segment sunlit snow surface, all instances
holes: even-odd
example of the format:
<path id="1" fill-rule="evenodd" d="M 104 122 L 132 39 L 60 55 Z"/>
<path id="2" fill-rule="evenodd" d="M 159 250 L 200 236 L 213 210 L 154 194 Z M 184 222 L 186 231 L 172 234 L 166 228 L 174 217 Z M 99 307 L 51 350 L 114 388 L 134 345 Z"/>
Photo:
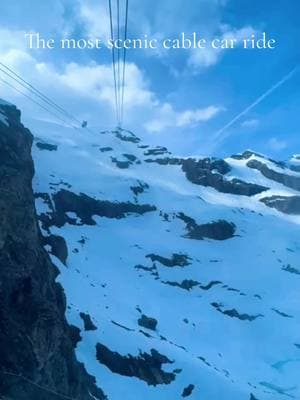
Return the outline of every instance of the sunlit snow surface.
<path id="1" fill-rule="evenodd" d="M 284 270 L 288 266 L 300 272 L 300 250 L 299 217 L 287 216 L 262 204 L 258 198 L 275 194 L 293 195 L 297 192 L 264 177 L 257 171 L 249 169 L 244 161 L 228 159 L 232 169 L 228 176 L 270 187 L 270 191 L 253 197 L 240 196 L 220 193 L 214 189 L 195 185 L 187 180 L 180 166 L 167 166 L 143 162 L 156 156 L 145 156 L 141 144 L 121 141 L 111 132 L 91 134 L 88 130 L 76 130 L 45 122 L 29 121 L 27 125 L 35 135 L 35 141 L 58 145 L 57 151 L 41 150 L 33 145 L 35 168 L 34 191 L 52 194 L 64 188 L 78 194 L 82 193 L 100 200 L 137 202 L 156 206 L 158 210 L 141 215 L 133 214 L 121 219 L 95 218 L 96 226 L 66 224 L 61 228 L 51 227 L 51 233 L 64 237 L 68 246 L 69 254 L 66 267 L 53 255 L 52 260 L 59 268 L 61 273 L 58 278 L 66 293 L 68 307 L 67 320 L 81 329 L 82 340 L 77 347 L 77 355 L 107 395 L 110 400 L 180 400 L 184 388 L 191 384 L 196 387 L 189 398 L 212 400 L 250 400 L 251 393 L 259 400 L 300 398 L 300 331 L 300 275 Z M 109 370 L 96 359 L 96 343 L 100 343 L 124 356 L 130 354 L 134 356 L 155 349 L 175 363 L 162 365 L 165 371 L 181 370 L 171 384 L 152 386 L 137 378 L 122 376 Z M 183 212 L 201 224 L 223 219 L 233 223 L 237 226 L 236 236 L 225 241 L 207 240 L 192 240 L 185 237 L 185 224 L 174 215 Z M 135 268 L 139 265 L 152 268 L 152 261 L 145 256 L 151 253 L 170 258 L 173 253 L 183 253 L 190 257 L 190 266 L 169 268 L 156 261 L 159 280 L 151 272 Z M 197 286 L 189 290 L 163 283 L 167 281 L 180 282 L 186 279 L 197 281 L 203 286 L 215 281 L 219 282 L 206 291 Z M 138 307 L 145 315 L 158 319 L 157 331 L 153 332 L 137 325 L 140 314 Z M 259 317 L 253 321 L 243 320 L 226 315 L 217 310 L 211 303 L 222 304 L 222 311 L 235 309 L 240 313 Z M 141 163 L 134 163 L 126 169 L 120 169 L 111 159 L 125 160 L 123 154 L 134 154 Z M 89 314 L 98 330 L 85 332 L 80 312 Z M 150 188 L 136 198 L 130 187 L 137 185 L 137 180 L 148 184 Z M 38 214 L 49 211 L 46 204 L 39 198 L 36 203 Z M 161 211 L 170 215 L 169 222 L 161 216 Z M 100 152 L 102 147 L 111 147 L 114 151 Z M 85 244 L 79 243 L 84 236 Z"/>

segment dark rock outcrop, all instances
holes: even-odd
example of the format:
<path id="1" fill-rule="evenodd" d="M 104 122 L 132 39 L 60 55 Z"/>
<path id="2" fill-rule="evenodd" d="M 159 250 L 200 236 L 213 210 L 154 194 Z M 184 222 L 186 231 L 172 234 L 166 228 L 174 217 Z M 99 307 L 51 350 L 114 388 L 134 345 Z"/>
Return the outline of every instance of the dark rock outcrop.
<path id="1" fill-rule="evenodd" d="M 140 139 L 135 135 L 132 132 L 123 130 L 124 129 L 119 129 L 113 132 L 117 138 L 123 141 L 128 142 L 134 143 L 136 144 L 140 142 Z"/>
<path id="2" fill-rule="evenodd" d="M 133 162 L 131 162 L 127 160 L 123 161 L 125 160 L 119 160 L 115 157 L 111 157 L 111 160 L 118 168 L 123 169 L 128 169 L 132 163 Z"/>
<path id="3" fill-rule="evenodd" d="M 181 166 L 183 162 L 183 159 L 174 157 L 165 157 L 163 158 L 155 158 L 157 159 L 148 158 L 144 160 L 147 163 L 156 163 L 160 165 L 179 165 Z"/>
<path id="4" fill-rule="evenodd" d="M 154 264 L 152 267 L 148 267 L 141 265 L 137 265 L 134 267 L 136 270 L 149 272 L 151 275 L 157 277 L 155 278 L 159 278 L 159 274 L 158 273 L 157 268 Z"/>
<path id="5" fill-rule="evenodd" d="M 185 174 L 187 179 L 194 184 L 213 188 L 220 192 L 224 193 L 248 196 L 253 196 L 269 189 L 268 188 L 260 185 L 246 182 L 235 178 L 233 179 L 228 179 L 225 175 L 230 172 L 231 168 L 227 162 L 221 159 L 213 158 L 196 159 L 192 158 L 185 159 L 174 157 L 163 157 L 165 158 L 145 159 L 145 162 L 150 163 L 157 163 L 161 165 L 176 165 L 181 166 L 182 170 Z"/>
<path id="6" fill-rule="evenodd" d="M 273 308 L 272 307 L 272 311 L 273 311 L 282 317 L 287 318 L 293 318 L 293 316 L 287 314 L 277 309 Z"/>
<path id="7" fill-rule="evenodd" d="M 83 194 L 78 195 L 70 191 L 62 189 L 52 196 L 54 205 L 50 207 L 53 211 L 49 213 L 40 215 L 40 219 L 44 229 L 48 230 L 49 227 L 54 225 L 61 228 L 66 223 L 77 224 L 76 220 L 68 217 L 67 212 L 74 212 L 81 221 L 80 224 L 95 225 L 96 223 L 92 217 L 96 215 L 102 217 L 119 219 L 124 218 L 131 213 L 141 215 L 148 212 L 155 211 L 157 207 L 146 204 L 144 205 L 135 204 L 128 202 L 113 202 L 95 199 Z"/>
<path id="8" fill-rule="evenodd" d="M 0 295 L 0 397 L 15 400 L 47 400 L 58 399 L 59 395 L 86 400 L 105 398 L 101 390 L 96 387 L 94 378 L 87 374 L 82 364 L 77 361 L 74 348 L 79 338 L 77 328 L 70 327 L 67 323 L 65 317 L 66 302 L 63 290 L 55 280 L 58 272 L 43 247 L 43 243 L 37 221 L 32 188 L 32 179 L 34 172 L 33 162 L 31 157 L 32 135 L 20 122 L 20 113 L 14 106 L 0 105 L 1 110 L 6 116 L 10 126 L 0 124 Z"/>
<path id="9" fill-rule="evenodd" d="M 300 191 L 300 176 L 291 175 L 287 173 L 281 172 L 276 171 L 272 169 L 266 164 L 262 162 L 255 159 L 254 159 L 247 162 L 247 166 L 250 168 L 260 171 L 262 175 L 269 179 L 282 184 L 287 187 L 291 188 L 295 190 Z"/>
<path id="10" fill-rule="evenodd" d="M 173 363 L 167 357 L 161 354 L 156 349 L 151 349 L 151 354 L 145 353 L 140 353 L 137 357 L 130 355 L 123 356 L 116 352 L 114 352 L 102 344 L 97 344 L 96 348 L 98 361 L 115 373 L 129 377 L 135 377 L 145 381 L 149 385 L 155 386 L 161 384 L 169 384 L 176 379 L 176 375 L 173 373 L 162 371 L 162 365 Z"/>
<path id="11" fill-rule="evenodd" d="M 66 265 L 68 256 L 68 248 L 66 242 L 64 238 L 60 236 L 51 234 L 51 235 L 43 237 L 43 241 L 44 245 L 49 245 L 51 248 L 51 253 L 55 256 L 65 265 Z"/>
<path id="12" fill-rule="evenodd" d="M 263 156 L 258 153 L 254 152 L 250 150 L 247 150 L 242 153 L 232 155 L 231 157 L 232 159 L 241 160 L 247 160 L 253 156 L 254 155 L 261 157 Z"/>
<path id="13" fill-rule="evenodd" d="M 189 158 L 190 159 L 184 159 L 182 164 L 183 166 L 183 171 L 189 174 L 198 174 L 197 179 L 201 179 L 201 175 L 206 171 L 209 171 L 214 173 L 218 173 L 222 175 L 225 175 L 230 172 L 231 168 L 227 162 L 222 159 L 212 158 L 206 158 L 198 160 L 193 159 Z M 190 171 L 194 169 L 194 172 Z"/>
<path id="14" fill-rule="evenodd" d="M 186 279 L 181 282 L 171 281 L 163 281 L 164 284 L 182 289 L 189 291 L 196 287 L 200 286 L 200 282 L 194 280 L 188 279 Z"/>
<path id="15" fill-rule="evenodd" d="M 132 165 L 141 163 L 135 155 L 126 153 L 122 155 L 125 159 L 126 160 L 120 160 L 115 157 L 111 157 L 111 161 L 119 168 L 122 169 L 126 169 L 130 167 Z"/>
<path id="16" fill-rule="evenodd" d="M 236 154 L 231 156 L 232 159 L 241 160 L 248 160 L 253 156 L 260 157 L 258 158 L 263 159 L 271 162 L 277 166 L 283 169 L 287 168 L 287 166 L 285 162 L 280 161 L 276 161 L 273 159 L 267 157 L 262 154 L 255 152 L 251 150 L 247 150 L 240 154 Z"/>
<path id="17" fill-rule="evenodd" d="M 211 305 L 218 311 L 223 314 L 232 318 L 236 318 L 242 321 L 249 321 L 251 322 L 255 320 L 260 317 L 263 317 L 263 314 L 251 315 L 244 313 L 243 314 L 239 313 L 236 309 L 225 310 L 222 310 L 223 306 L 222 304 L 218 303 L 212 303 Z"/>
<path id="18" fill-rule="evenodd" d="M 300 269 L 295 268 L 293 267 L 289 264 L 287 265 L 283 267 L 282 266 L 282 270 L 296 275 L 300 275 Z"/>
<path id="19" fill-rule="evenodd" d="M 206 238 L 216 240 L 226 240 L 234 237 L 235 231 L 236 231 L 236 227 L 234 223 L 228 222 L 225 220 L 220 220 L 205 224 L 197 224 L 195 220 L 188 216 L 183 213 L 176 214 L 179 219 L 186 223 L 186 229 L 188 233 L 184 236 L 191 239 L 199 240 L 203 240 Z"/>
<path id="20" fill-rule="evenodd" d="M 201 160 L 187 159 L 182 163 L 182 168 L 185 173 L 188 180 L 195 184 L 214 188 L 220 192 L 234 194 L 238 195 L 253 196 L 269 189 L 260 185 L 245 182 L 235 178 L 230 180 L 225 178 L 224 175 L 230 171 L 230 166 L 223 160 L 207 159 Z"/>
<path id="21" fill-rule="evenodd" d="M 80 311 L 80 316 L 83 321 L 84 325 L 84 330 L 87 331 L 93 331 L 98 329 L 96 325 L 93 322 L 89 314 L 88 314 L 81 312 Z"/>
<path id="22" fill-rule="evenodd" d="M 136 156 L 132 154 L 128 154 L 126 153 L 122 155 L 124 156 L 122 157 L 124 157 L 132 163 L 138 160 Z"/>
<path id="23" fill-rule="evenodd" d="M 166 154 L 170 154 L 170 153 L 166 147 L 158 146 L 157 147 L 149 149 L 146 151 L 144 153 L 145 156 L 154 156 Z"/>
<path id="24" fill-rule="evenodd" d="M 41 150 L 53 151 L 57 151 L 58 146 L 57 145 L 53 145 L 48 143 L 41 142 L 37 142 L 36 144 L 36 148 L 37 147 Z"/>
<path id="25" fill-rule="evenodd" d="M 179 266 L 180 267 L 184 267 L 190 264 L 189 259 L 190 261 L 190 257 L 189 257 L 185 254 L 172 254 L 171 258 L 164 257 L 156 254 L 150 254 L 146 256 L 146 258 L 150 258 L 152 262 L 156 262 L 156 261 L 163 265 L 167 267 L 175 267 Z"/>
<path id="26" fill-rule="evenodd" d="M 215 286 L 218 285 L 222 284 L 222 282 L 218 281 L 212 281 L 205 285 L 203 285 L 199 282 L 194 280 L 188 279 L 186 279 L 181 282 L 171 281 L 163 281 L 162 283 L 175 287 L 178 287 L 185 290 L 189 291 L 196 287 L 198 287 L 202 290 L 208 291 L 209 290 Z"/>
<path id="27" fill-rule="evenodd" d="M 137 185 L 135 186 L 131 186 L 130 188 L 135 195 L 136 196 L 145 192 L 145 190 L 149 189 L 149 185 L 146 183 L 141 181 L 137 181 Z"/>
<path id="28" fill-rule="evenodd" d="M 261 199 L 260 201 L 267 205 L 268 207 L 277 209 L 279 211 L 286 214 L 295 215 L 300 215 L 300 196 L 273 196 L 269 197 L 266 197 Z"/>
<path id="29" fill-rule="evenodd" d="M 186 398 L 190 396 L 192 395 L 190 394 L 192 394 L 195 387 L 193 384 L 188 385 L 186 388 L 185 387 L 182 393 L 181 397 Z"/>
<path id="30" fill-rule="evenodd" d="M 139 326 L 143 327 L 147 329 L 155 331 L 157 327 L 158 322 L 157 321 L 155 318 L 149 317 L 143 314 L 142 314 L 138 321 Z"/>

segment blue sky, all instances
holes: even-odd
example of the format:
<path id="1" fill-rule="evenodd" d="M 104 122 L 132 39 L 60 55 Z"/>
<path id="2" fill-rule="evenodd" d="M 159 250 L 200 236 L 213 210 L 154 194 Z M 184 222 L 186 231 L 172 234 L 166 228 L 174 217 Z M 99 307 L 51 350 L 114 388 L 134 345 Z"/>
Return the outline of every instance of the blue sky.
<path id="1" fill-rule="evenodd" d="M 209 49 L 199 50 L 128 50 L 125 127 L 131 129 L 151 143 L 166 145 L 176 153 L 184 155 L 194 154 L 225 156 L 249 148 L 279 159 L 284 159 L 300 151 L 300 96 L 300 68 L 266 97 L 224 130 L 222 129 L 300 64 L 299 24 L 300 4 L 298 0 L 257 0 L 249 2 L 237 0 L 164 0 L 155 2 L 148 0 L 130 0 L 129 23 L 129 37 L 135 38 L 145 34 L 155 38 L 176 37 L 183 31 L 188 35 L 195 31 L 206 39 L 227 37 L 242 38 L 252 33 L 259 36 L 263 31 L 276 40 L 276 48 L 272 50 L 246 50 L 239 48 L 222 52 Z M 107 50 L 31 50 L 27 48 L 24 33 L 38 32 L 46 38 L 72 37 L 77 38 L 97 37 L 107 38 L 109 30 L 106 0 L 54 0 L 47 2 L 32 0 L 16 0 L 0 4 L 0 59 L 69 110 L 81 120 L 86 118 L 91 124 L 106 128 L 114 126 L 114 102 L 110 55 Z M 0 83 L 1 96 L 17 103 L 29 116 L 50 118 L 45 113 Z"/>

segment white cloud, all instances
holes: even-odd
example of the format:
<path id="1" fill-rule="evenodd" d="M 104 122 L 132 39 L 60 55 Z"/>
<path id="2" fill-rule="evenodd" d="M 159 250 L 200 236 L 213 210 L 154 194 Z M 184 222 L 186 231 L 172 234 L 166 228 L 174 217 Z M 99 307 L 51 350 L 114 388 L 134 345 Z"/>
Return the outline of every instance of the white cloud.
<path id="1" fill-rule="evenodd" d="M 277 137 L 274 137 L 270 139 L 267 144 L 273 151 L 278 152 L 285 149 L 287 146 L 287 142 L 276 138 Z"/>
<path id="2" fill-rule="evenodd" d="M 219 48 L 215 49 L 211 46 L 211 41 L 215 38 L 210 38 L 207 42 L 207 47 L 203 49 L 193 49 L 191 53 L 190 57 L 187 64 L 195 69 L 206 68 L 214 65 L 219 62 L 227 50 L 227 52 L 234 51 L 231 49 L 223 49 Z M 231 39 L 236 40 L 236 44 L 241 43 L 242 40 L 251 37 L 251 35 L 255 33 L 255 31 L 251 26 L 247 26 L 240 29 L 234 29 L 227 25 L 223 25 L 220 27 L 221 33 L 219 36 L 215 36 L 220 40 L 229 40 Z"/>
<path id="3" fill-rule="evenodd" d="M 217 37 L 220 39 L 235 39 L 239 41 L 250 36 L 255 30 L 250 26 L 237 29 L 221 22 L 221 13 L 229 0 L 198 0 L 197 9 L 186 10 L 187 12 L 179 14 L 174 12 L 174 0 L 165 0 L 161 3 L 159 12 L 152 4 L 145 2 L 141 8 L 140 0 L 132 0 L 130 4 L 129 21 L 130 28 L 129 33 L 131 37 L 143 37 L 146 33 L 149 38 L 156 38 L 160 43 L 166 38 L 177 38 L 179 32 L 197 32 L 201 26 L 208 42 L 213 38 Z M 103 39 L 110 37 L 109 26 L 109 17 L 107 8 L 107 4 L 99 2 L 98 0 L 78 0 L 79 4 L 79 11 L 77 16 L 81 21 L 82 25 L 89 36 L 98 36 Z M 222 57 L 225 51 L 221 49 L 214 49 L 210 46 L 205 49 L 197 49 L 184 52 L 183 50 L 180 54 L 187 54 L 186 58 L 187 66 L 192 68 L 196 73 L 200 69 L 209 67 L 218 63 Z M 149 57 L 159 57 L 163 63 L 165 58 L 171 71 L 175 75 L 180 76 L 176 63 L 176 57 L 170 58 L 171 53 L 174 57 L 174 52 L 167 51 L 161 47 L 156 48 L 158 49 L 144 50 L 143 55 Z M 178 0 L 177 8 L 179 9 L 185 6 L 185 0 Z M 123 21 L 124 15 L 124 9 L 121 9 L 121 21 Z M 116 15 L 116 11 L 113 7 L 113 15 L 115 20 Z"/>
<path id="4" fill-rule="evenodd" d="M 55 69 L 53 65 L 42 63 L 36 64 L 36 69 L 40 76 L 42 76 L 49 82 L 55 81 L 59 86 L 65 88 L 69 91 L 82 98 L 88 98 L 97 103 L 105 102 L 113 108 L 115 104 L 114 84 L 112 70 L 110 64 L 97 64 L 94 62 L 85 65 L 81 65 L 73 62 L 65 65 L 64 70 L 60 72 Z M 140 69 L 132 62 L 127 65 L 126 96 L 126 108 L 129 109 L 133 107 L 144 106 L 152 103 L 154 95 L 148 90 L 145 79 Z"/>
<path id="5" fill-rule="evenodd" d="M 0 30 L 0 34 L 5 40 L 0 42 L 0 60 L 28 81 L 79 119 L 87 119 L 94 124 L 100 119 L 105 126 L 113 123 L 115 102 L 113 74 L 110 64 L 99 64 L 93 61 L 83 64 L 75 62 L 70 62 L 59 65 L 49 62 L 40 61 L 36 58 L 37 52 L 28 50 L 24 44 L 24 32 L 18 32 L 6 30 Z M 127 66 L 124 110 L 126 114 L 127 123 L 145 127 L 148 132 L 161 132 L 169 128 L 176 128 L 191 127 L 211 119 L 221 111 L 220 107 L 211 105 L 207 107 L 177 111 L 171 103 L 161 101 L 151 90 L 149 82 L 143 71 L 135 63 L 128 63 Z M 44 114 L 44 112 L 19 93 L 15 92 L 0 81 L 1 96 L 17 104 L 31 116 Z M 23 92 L 27 91 L 0 71 L 0 77 L 10 82 Z"/>
<path id="6" fill-rule="evenodd" d="M 100 115 L 105 124 L 111 123 L 114 117 L 114 109 L 115 105 L 113 76 L 110 64 L 99 64 L 92 62 L 83 65 L 75 62 L 67 63 L 59 67 L 49 62 L 41 62 L 34 57 L 35 53 L 28 50 L 24 47 L 24 32 L 13 32 L 2 30 L 0 35 L 6 38 L 5 45 L 0 45 L 0 57 L 2 61 L 28 81 L 80 119 L 87 115 L 93 120 Z M 207 121 L 215 116 L 221 109 L 215 106 L 177 112 L 170 103 L 163 103 L 149 88 L 149 83 L 143 72 L 133 63 L 127 63 L 126 95 L 124 109 L 128 122 L 141 126 L 145 126 L 148 132 L 161 132 L 165 129 L 173 127 L 181 128 L 196 125 L 201 122 Z M 43 112 L 20 94 L 0 82 L 1 97 L 7 98 L 28 110 L 33 110 L 33 115 L 38 115 Z M 27 91 L 0 71 L 0 77 L 10 82 L 23 92 Z"/>
<path id="7" fill-rule="evenodd" d="M 101 2 L 93 0 L 79 0 L 79 9 L 78 16 L 81 20 L 84 25 L 87 34 L 91 37 L 96 37 L 105 40 L 110 37 L 110 25 L 108 12 L 106 3 Z"/>
<path id="8" fill-rule="evenodd" d="M 144 124 L 145 127 L 148 132 L 158 133 L 168 128 L 178 128 L 195 126 L 201 122 L 207 121 L 211 119 L 219 113 L 223 109 L 215 106 L 209 106 L 205 108 L 191 110 L 187 110 L 180 112 L 175 111 L 173 107 L 170 103 L 165 103 L 160 106 L 157 106 L 153 119 L 152 119 Z"/>
<path id="9" fill-rule="evenodd" d="M 248 119 L 244 121 L 241 124 L 242 127 L 249 128 L 253 128 L 253 129 L 257 128 L 260 122 L 258 119 Z"/>
<path id="10" fill-rule="evenodd" d="M 40 57 L 41 53 L 28 50 L 25 45 L 24 36 L 25 32 L 0 29 L 0 60 L 6 65 L 59 104 L 66 108 L 70 112 L 79 116 L 88 114 L 90 118 L 99 120 L 101 114 L 101 119 L 107 123 L 112 123 L 114 116 L 114 87 L 112 70 L 110 64 L 98 64 L 92 61 L 85 64 L 71 62 L 60 65 L 49 62 L 42 62 L 37 59 L 36 54 Z M 148 87 L 148 82 L 143 73 L 134 63 L 127 63 L 126 100 L 125 105 L 129 118 L 135 118 L 133 110 L 139 108 L 154 107 L 158 101 Z M 19 93 L 0 81 L 1 98 L 8 99 L 34 115 L 45 113 Z M 0 78 L 7 81 L 26 94 L 26 90 L 0 70 Z M 7 72 L 4 68 L 0 68 Z M 33 95 L 27 92 L 32 97 Z"/>

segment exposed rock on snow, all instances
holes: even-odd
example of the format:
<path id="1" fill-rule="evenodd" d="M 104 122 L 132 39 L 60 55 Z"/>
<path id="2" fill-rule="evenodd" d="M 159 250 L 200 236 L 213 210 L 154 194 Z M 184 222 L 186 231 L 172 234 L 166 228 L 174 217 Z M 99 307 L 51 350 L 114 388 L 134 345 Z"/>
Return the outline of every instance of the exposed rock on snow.
<path id="1" fill-rule="evenodd" d="M 116 219 L 125 218 L 127 214 L 132 213 L 141 215 L 148 212 L 155 211 L 157 207 L 145 204 L 145 205 L 134 204 L 129 202 L 120 202 L 120 203 L 94 199 L 82 193 L 79 195 L 63 189 L 53 195 L 52 198 L 54 205 L 54 210 L 50 213 L 41 215 L 40 218 L 45 229 L 46 229 L 54 225 L 61 228 L 66 223 L 77 225 L 77 221 L 67 215 L 70 212 L 75 213 L 80 220 L 80 224 L 95 225 L 96 223 L 92 216 L 97 216 Z"/>
<path id="2" fill-rule="evenodd" d="M 89 314 L 82 312 L 81 311 L 80 316 L 83 321 L 84 325 L 84 330 L 87 331 L 93 331 L 98 329 L 96 325 L 93 322 Z"/>
<path id="3" fill-rule="evenodd" d="M 41 149 L 39 150 L 57 151 L 58 146 L 56 145 L 48 144 L 50 143 L 37 142 L 36 144 L 37 148 Z"/>
<path id="4" fill-rule="evenodd" d="M 148 254 L 145 258 L 150 258 L 152 262 L 156 262 L 156 261 L 163 265 L 167 267 L 175 267 L 179 266 L 180 267 L 184 267 L 190 264 L 190 257 L 185 254 L 172 254 L 171 258 L 164 257 L 156 254 Z"/>
<path id="5" fill-rule="evenodd" d="M 192 395 L 193 392 L 195 387 L 193 384 L 188 385 L 186 388 L 184 388 L 182 395 L 183 398 L 186 398 Z"/>
<path id="6" fill-rule="evenodd" d="M 283 185 L 295 190 L 300 191 L 300 176 L 291 175 L 287 173 L 275 171 L 274 169 L 268 167 L 268 165 L 262 162 L 255 159 L 248 161 L 247 166 L 250 168 L 255 169 L 261 172 L 263 176 L 267 178 L 277 182 L 283 184 Z"/>
<path id="7" fill-rule="evenodd" d="M 275 196 L 274 194 L 274 196 L 262 198 L 260 201 L 267 205 L 269 207 L 274 208 L 286 214 L 296 215 L 300 215 L 300 196 Z"/>
<path id="8" fill-rule="evenodd" d="M 260 317 L 263 317 L 263 314 L 251 315 L 244 313 L 240 313 L 235 309 L 226 310 L 222 310 L 222 309 L 224 306 L 222 304 L 218 303 L 212 303 L 212 306 L 217 309 L 217 310 L 223 314 L 228 316 L 232 318 L 237 318 L 243 321 L 253 321 Z"/>
<path id="9" fill-rule="evenodd" d="M 149 317 L 144 314 L 142 314 L 138 321 L 139 326 L 155 331 L 157 326 L 158 322 L 155 318 Z"/>
<path id="10" fill-rule="evenodd" d="M 185 222 L 187 232 L 186 237 L 191 239 L 202 240 L 205 238 L 216 240 L 226 240 L 231 238 L 234 236 L 236 228 L 234 223 L 230 223 L 224 220 L 221 220 L 205 224 L 200 224 L 202 225 L 197 224 L 195 220 L 181 212 L 181 213 L 177 214 L 178 218 Z"/>
<path id="11" fill-rule="evenodd" d="M 115 130 L 117 131 L 113 131 L 113 132 L 117 138 L 125 142 L 128 142 L 136 144 L 140 142 L 140 139 L 131 132 L 127 131 L 124 133 L 120 130 Z"/>
<path id="12" fill-rule="evenodd" d="M 43 237 L 43 241 L 44 245 L 49 245 L 51 248 L 51 254 L 52 254 L 58 258 L 64 265 L 66 265 L 68 256 L 68 248 L 65 240 L 63 237 L 56 235 L 48 235 L 50 236 L 45 236 Z"/>
<path id="13" fill-rule="evenodd" d="M 141 353 L 136 357 L 131 355 L 123 356 L 116 352 L 114 352 L 102 344 L 97 344 L 97 357 L 98 361 L 108 367 L 112 372 L 129 377 L 135 377 L 147 382 L 148 385 L 152 385 L 154 386 L 164 384 L 169 384 L 176 379 L 175 373 L 164 372 L 161 365 L 173 363 L 168 358 L 154 349 L 151 349 L 150 354 L 145 353 Z"/>

